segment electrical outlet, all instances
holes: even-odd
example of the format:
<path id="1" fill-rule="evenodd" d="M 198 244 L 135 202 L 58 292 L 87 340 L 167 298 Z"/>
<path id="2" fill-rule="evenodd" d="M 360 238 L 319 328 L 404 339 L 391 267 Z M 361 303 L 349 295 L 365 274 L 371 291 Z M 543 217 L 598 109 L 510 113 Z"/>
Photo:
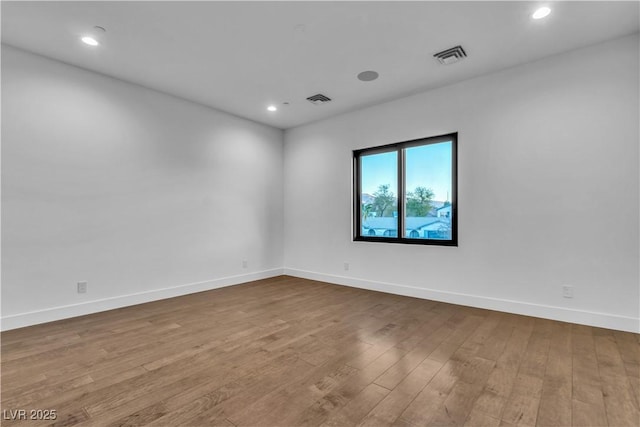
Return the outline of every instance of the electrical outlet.
<path id="1" fill-rule="evenodd" d="M 244 268 L 248 268 L 248 262 L 247 260 L 243 260 L 242 263 L 242 267 Z"/>
<path id="2" fill-rule="evenodd" d="M 573 298 L 573 286 L 565 285 L 563 285 L 562 288 L 562 296 L 565 298 Z"/>
<path id="3" fill-rule="evenodd" d="M 80 281 L 82 282 L 77 282 L 77 293 L 81 294 L 87 292 L 87 288 L 88 282 L 86 281 Z"/>
<path id="4" fill-rule="evenodd" d="M 344 270 L 347 271 L 349 270 L 350 266 L 348 262 L 345 262 L 344 265 Z"/>

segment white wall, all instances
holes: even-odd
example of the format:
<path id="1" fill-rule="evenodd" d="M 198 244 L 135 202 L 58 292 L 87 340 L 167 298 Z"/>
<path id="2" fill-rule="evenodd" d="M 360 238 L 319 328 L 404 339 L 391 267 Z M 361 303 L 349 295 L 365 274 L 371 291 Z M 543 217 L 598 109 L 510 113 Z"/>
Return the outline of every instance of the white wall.
<path id="1" fill-rule="evenodd" d="M 285 273 L 355 286 L 639 332 L 639 136 L 638 35 L 625 38 L 571 52 L 435 90 L 285 131 Z M 459 244 L 458 248 L 353 242 L 351 238 L 352 150 L 356 149 L 459 131 Z M 574 285 L 575 298 L 566 300 L 560 293 L 562 284 Z M 343 262 L 351 263 L 348 272 L 343 269 Z"/>
<path id="2" fill-rule="evenodd" d="M 2 50 L 2 329 L 6 329 L 280 274 L 284 265 L 288 274 L 403 294 L 627 330 L 639 331 L 639 133 L 638 36 L 635 35 L 286 131 L 283 152 L 281 131 L 172 97 L 4 46 Z M 351 150 L 455 131 L 459 132 L 459 248 L 351 242 Z M 560 286 L 566 284 L 575 286 L 575 298 L 562 299 Z M 76 294 L 76 281 L 88 280 L 89 293 Z"/>
<path id="3" fill-rule="evenodd" d="M 212 109 L 2 45 L 2 316 L 4 329 L 280 274 L 283 266 L 282 178 L 283 164 L 282 131 L 216 111 Z M 87 280 L 89 293 L 81 295 L 76 292 L 76 282 Z M 242 268 L 242 260 L 248 260 L 248 268 Z"/>

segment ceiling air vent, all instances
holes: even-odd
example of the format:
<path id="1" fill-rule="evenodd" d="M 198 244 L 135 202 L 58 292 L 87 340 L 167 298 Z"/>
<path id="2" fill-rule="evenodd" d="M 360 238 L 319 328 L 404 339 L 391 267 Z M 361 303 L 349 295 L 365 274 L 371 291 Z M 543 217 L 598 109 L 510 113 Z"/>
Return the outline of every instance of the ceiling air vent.
<path id="1" fill-rule="evenodd" d="M 446 65 L 454 63 L 464 59 L 467 55 L 462 46 L 459 45 L 454 47 L 440 52 L 433 55 L 440 63 Z"/>
<path id="2" fill-rule="evenodd" d="M 309 102 L 310 102 L 315 105 L 320 105 L 331 101 L 332 100 L 328 97 L 322 94 L 317 94 L 306 98 Z"/>

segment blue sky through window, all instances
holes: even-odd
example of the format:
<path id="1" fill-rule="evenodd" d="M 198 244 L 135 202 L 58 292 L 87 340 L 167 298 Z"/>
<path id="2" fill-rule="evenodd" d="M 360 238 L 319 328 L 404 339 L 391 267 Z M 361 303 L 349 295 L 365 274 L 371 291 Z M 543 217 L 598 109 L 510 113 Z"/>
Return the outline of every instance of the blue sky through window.
<path id="1" fill-rule="evenodd" d="M 452 154 L 452 142 L 444 142 L 408 148 L 406 150 L 406 175 L 405 179 L 407 192 L 413 191 L 416 187 L 420 186 L 432 189 L 435 195 L 433 200 L 440 201 L 451 200 Z M 397 152 L 388 152 L 364 156 L 361 158 L 362 164 L 361 187 L 363 193 L 374 194 L 378 189 L 380 185 L 388 184 L 396 197 L 397 181 Z"/>
<path id="2" fill-rule="evenodd" d="M 442 201 L 451 200 L 452 170 L 452 142 L 437 143 L 409 148 L 406 149 L 405 164 L 406 175 L 405 179 L 406 191 L 410 192 L 419 186 L 428 188 L 434 191 L 434 201 Z"/>
<path id="3" fill-rule="evenodd" d="M 372 195 L 377 191 L 380 185 L 390 185 L 390 190 L 397 198 L 397 151 L 389 152 L 364 156 L 361 158 L 362 164 L 361 170 L 362 172 L 362 192 Z"/>

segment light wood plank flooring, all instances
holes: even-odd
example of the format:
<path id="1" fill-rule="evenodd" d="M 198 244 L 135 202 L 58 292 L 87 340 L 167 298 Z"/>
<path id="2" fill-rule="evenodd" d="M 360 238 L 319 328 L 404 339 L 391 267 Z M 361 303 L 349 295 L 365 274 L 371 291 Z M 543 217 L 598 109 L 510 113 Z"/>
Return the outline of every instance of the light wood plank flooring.
<path id="1" fill-rule="evenodd" d="M 112 425 L 186 426 L 383 426 L 446 425 L 495 426 L 537 425 L 552 426 L 640 426 L 640 344 L 639 335 L 392 295 L 284 276 L 2 333 L 2 418 L 10 418 L 10 410 L 27 409 L 57 410 L 55 425 L 93 426 Z M 4 421 L 2 426 L 47 425 L 53 421 Z"/>

